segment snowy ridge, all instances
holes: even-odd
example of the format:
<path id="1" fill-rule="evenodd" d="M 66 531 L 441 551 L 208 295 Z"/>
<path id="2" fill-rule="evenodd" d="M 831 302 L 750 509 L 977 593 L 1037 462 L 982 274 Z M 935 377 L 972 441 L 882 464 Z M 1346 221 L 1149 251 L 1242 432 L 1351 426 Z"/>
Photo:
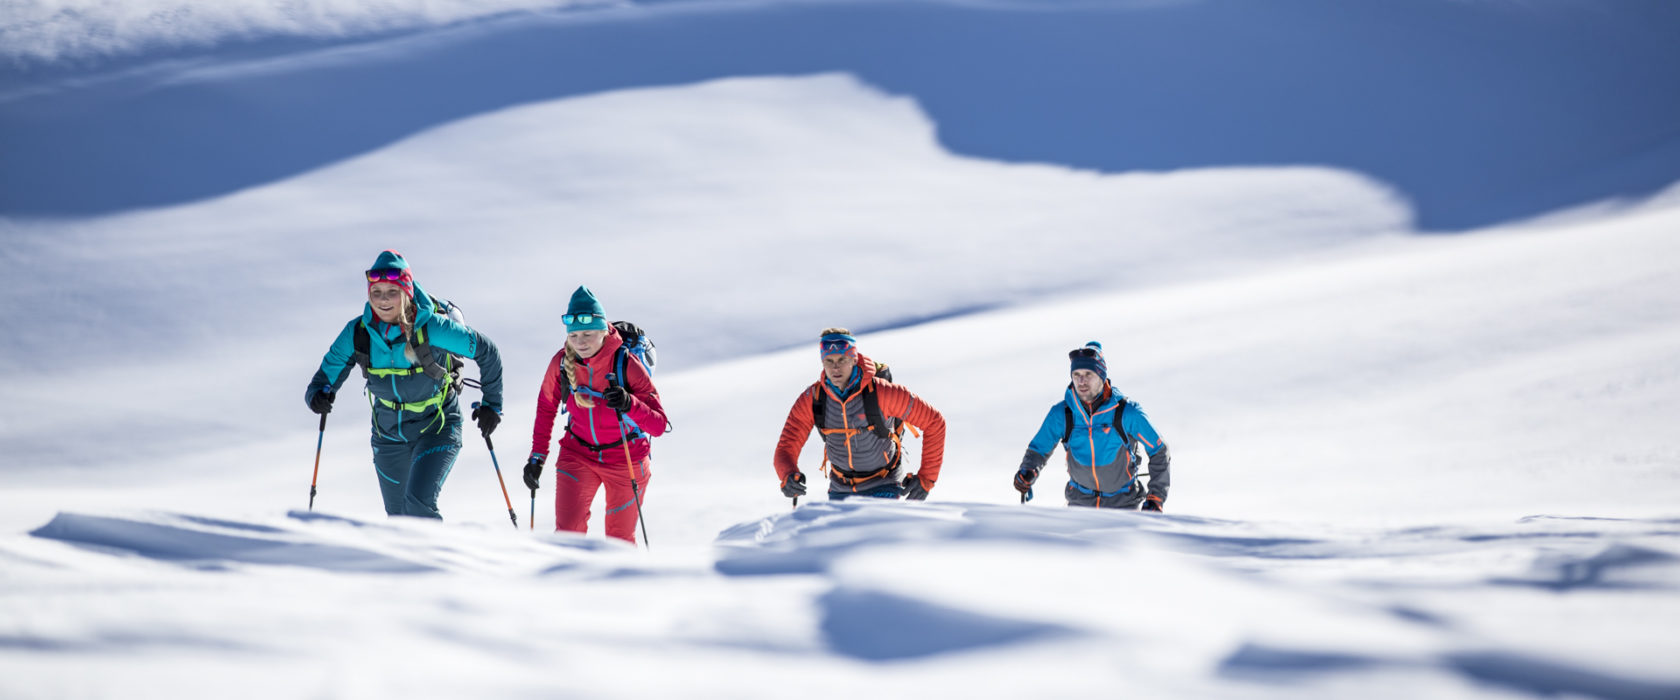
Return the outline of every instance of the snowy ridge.
<path id="1" fill-rule="evenodd" d="M 1231 1 L 933 2 L 914 0 L 704 0 L 510 14 L 448 26 L 343 41 L 330 18 L 319 35 L 204 51 L 155 51 L 79 69 L 75 60 L 0 69 L 0 215 L 85 216 L 191 203 L 285 180 L 368 153 L 432 128 L 514 107 L 638 88 L 677 86 L 738 77 L 847 73 L 890 94 L 912 97 L 939 123 L 939 145 L 957 154 L 1007 163 L 1045 163 L 1101 173 L 1154 172 L 1231 167 L 1325 167 L 1358 173 L 1402 194 L 1423 230 L 1467 230 L 1613 198 L 1637 200 L 1680 179 L 1680 92 L 1669 90 L 1680 62 L 1680 5 L 1658 0 L 1629 0 L 1610 7 L 1573 0 L 1502 2 L 1443 0 L 1370 4 L 1329 0 Z M 162 7 L 183 8 L 155 23 L 163 31 L 289 31 L 267 23 L 308 25 L 340 8 L 377 26 L 428 23 L 414 15 L 488 12 L 557 4 L 548 0 L 373 2 L 369 0 L 151 0 L 124 2 L 40 0 L 18 12 L 49 14 L 64 6 L 97 10 L 15 25 L 19 33 L 76 36 L 79 22 L 118 24 L 111 36 L 92 31 L 93 41 L 131 42 L 150 25 L 134 17 Z M 34 37 L 0 43 L 30 51 Z"/>
<path id="2" fill-rule="evenodd" d="M 1524 629 L 1539 619 L 1566 628 L 1592 619 L 1602 629 L 1637 630 L 1643 616 L 1674 614 L 1680 602 L 1680 520 L 1532 517 L 1509 523 L 1388 530 L 1315 528 L 1201 518 L 963 503 L 818 503 L 730 528 L 719 536 L 716 558 L 637 554 L 624 547 L 576 537 L 509 538 L 502 530 L 291 513 L 281 519 L 217 520 L 168 512 L 104 517 L 63 513 L 25 539 L 0 544 L 12 581 L 72 581 L 97 572 L 101 583 L 60 590 L 46 607 L 5 604 L 18 626 L 6 634 L 0 669 L 15 664 L 20 650 L 121 653 L 171 646 L 213 665 L 307 649 L 377 647 L 407 624 L 433 630 L 407 645 L 440 653 L 498 636 L 493 656 L 565 658 L 556 669 L 579 684 L 594 674 L 573 653 L 603 656 L 657 648 L 665 668 L 725 662 L 733 673 L 623 678 L 613 697 L 682 689 L 689 695 L 771 697 L 779 660 L 800 653 L 798 682 L 818 682 L 830 691 L 866 687 L 877 673 L 896 678 L 897 697 L 937 687 L 961 672 L 977 697 L 1074 692 L 1092 679 L 1018 671 L 1085 666 L 1104 678 L 1120 672 L 1136 692 L 1202 696 L 1339 697 L 1355 682 L 1383 678 L 1373 697 L 1462 697 L 1497 691 L 1630 699 L 1672 697 L 1680 687 L 1671 667 L 1674 640 L 1635 634 L 1533 637 Z M 442 698 L 467 677 L 502 696 L 546 688 L 524 673 L 495 674 L 471 666 L 418 666 L 380 688 Z M 311 612 L 298 620 L 295 604 L 242 606 L 254 587 L 307 587 Z M 584 600 L 624 605 L 616 633 L 571 638 L 603 611 Z M 264 697 L 297 696 L 315 680 L 307 674 L 265 687 Z M 347 688 L 371 681 L 378 663 L 340 671 Z M 51 611 L 91 605 L 100 606 L 69 627 Z M 7 696 L 33 695 L 14 672 L 0 676 Z M 851 668 L 857 662 L 894 662 L 860 677 Z M 295 623 L 283 640 L 263 631 Z M 231 619 L 194 611 L 238 609 Z"/>
<path id="3" fill-rule="evenodd" d="M 29 66 L 58 62 L 93 63 L 98 59 L 185 49 L 204 49 L 230 43 L 246 43 L 277 37 L 349 39 L 403 30 L 426 29 L 469 20 L 523 11 L 590 8 L 625 4 L 619 0 L 434 0 L 422 3 L 388 3 L 365 0 L 239 0 L 214 2 L 199 0 L 128 0 L 124 2 L 101 2 L 97 0 L 42 0 L 8 4 L 0 26 L 0 59 Z"/>

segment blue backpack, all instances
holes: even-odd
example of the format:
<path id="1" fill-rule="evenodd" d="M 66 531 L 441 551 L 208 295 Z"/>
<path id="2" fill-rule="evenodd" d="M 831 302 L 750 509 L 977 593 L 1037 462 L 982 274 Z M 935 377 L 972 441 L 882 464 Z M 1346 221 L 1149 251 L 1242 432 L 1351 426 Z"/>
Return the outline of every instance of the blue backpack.
<path id="1" fill-rule="evenodd" d="M 655 345 L 644 331 L 629 321 L 614 321 L 611 325 L 619 331 L 623 343 L 614 356 L 615 378 L 622 379 L 625 375 L 627 358 L 633 355 L 642 362 L 651 376 L 655 369 L 657 358 Z"/>

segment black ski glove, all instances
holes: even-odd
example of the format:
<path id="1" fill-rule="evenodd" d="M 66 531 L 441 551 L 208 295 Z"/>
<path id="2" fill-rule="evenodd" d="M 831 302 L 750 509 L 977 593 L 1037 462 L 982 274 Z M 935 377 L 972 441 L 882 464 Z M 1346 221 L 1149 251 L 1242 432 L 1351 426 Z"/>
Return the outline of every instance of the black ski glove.
<path id="1" fill-rule="evenodd" d="M 529 458 L 524 468 L 523 478 L 526 486 L 530 489 L 534 491 L 540 488 L 540 477 L 543 470 L 545 459 L 544 455 L 533 454 Z"/>
<path id="2" fill-rule="evenodd" d="M 1163 508 L 1162 501 L 1153 495 L 1144 500 L 1141 506 L 1141 510 L 1147 512 L 1163 512 Z"/>
<path id="3" fill-rule="evenodd" d="M 922 485 L 920 478 L 915 474 L 911 474 L 905 478 L 902 484 L 904 490 L 902 495 L 906 500 L 917 501 L 925 500 L 928 495 L 928 489 Z"/>
<path id="4" fill-rule="evenodd" d="M 610 387 L 603 393 L 603 397 L 606 401 L 608 407 L 620 413 L 626 412 L 631 409 L 632 403 L 630 394 L 621 386 L 614 385 Z"/>
<path id="5" fill-rule="evenodd" d="M 1014 477 L 1013 485 L 1016 490 L 1024 494 L 1028 493 L 1032 488 L 1036 481 L 1040 472 L 1036 469 L 1022 467 Z"/>
<path id="6" fill-rule="evenodd" d="M 489 437 L 501 420 L 499 413 L 494 409 L 481 404 L 474 408 L 471 415 L 477 422 L 483 436 Z"/>
<path id="7" fill-rule="evenodd" d="M 322 390 L 313 395 L 309 401 L 309 407 L 312 412 L 323 415 L 331 412 L 333 403 L 335 398 L 335 394 L 326 390 Z"/>
<path id="8" fill-rule="evenodd" d="M 807 488 L 805 484 L 806 478 L 802 472 L 795 471 L 782 481 L 781 490 L 785 497 L 796 498 L 806 494 Z"/>

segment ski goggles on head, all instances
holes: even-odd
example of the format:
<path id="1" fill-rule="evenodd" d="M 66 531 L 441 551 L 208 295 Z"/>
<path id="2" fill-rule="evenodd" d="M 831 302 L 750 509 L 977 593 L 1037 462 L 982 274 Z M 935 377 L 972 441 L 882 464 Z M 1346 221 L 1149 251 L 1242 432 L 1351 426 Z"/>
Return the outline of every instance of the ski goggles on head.
<path id="1" fill-rule="evenodd" d="M 1101 357 L 1101 353 L 1097 349 L 1086 346 L 1068 352 L 1069 359 L 1086 358 L 1091 358 L 1095 359 Z"/>
<path id="2" fill-rule="evenodd" d="M 561 316 L 562 323 L 567 326 L 586 325 L 594 323 L 598 319 L 605 320 L 602 316 L 588 312 L 573 314 L 569 313 Z"/>
<path id="3" fill-rule="evenodd" d="M 856 353 L 856 340 L 853 336 L 831 335 L 822 337 L 820 344 L 822 357 L 826 358 L 835 355 L 844 355 Z"/>
<path id="4" fill-rule="evenodd" d="M 386 282 L 395 283 L 412 279 L 410 270 L 397 268 L 385 268 L 381 269 L 371 269 L 366 271 L 366 278 L 369 283 Z"/>

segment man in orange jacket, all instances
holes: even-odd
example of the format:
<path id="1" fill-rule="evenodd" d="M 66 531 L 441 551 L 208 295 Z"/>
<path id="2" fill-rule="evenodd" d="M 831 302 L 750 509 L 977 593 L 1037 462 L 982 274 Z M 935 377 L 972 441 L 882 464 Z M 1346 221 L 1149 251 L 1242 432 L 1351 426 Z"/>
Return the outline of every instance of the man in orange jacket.
<path id="1" fill-rule="evenodd" d="M 903 387 L 877 374 L 877 364 L 857 351 L 857 340 L 844 328 L 825 329 L 821 337 L 822 376 L 794 401 L 773 457 L 783 494 L 794 499 L 806 493 L 805 477 L 798 467 L 798 458 L 813 427 L 817 428 L 823 440 L 830 481 L 829 498 L 837 500 L 856 495 L 894 499 L 923 500 L 934 486 L 942 463 L 946 422 L 940 412 Z M 923 430 L 921 471 L 901 478 L 902 446 L 899 440 L 900 423 Z"/>

